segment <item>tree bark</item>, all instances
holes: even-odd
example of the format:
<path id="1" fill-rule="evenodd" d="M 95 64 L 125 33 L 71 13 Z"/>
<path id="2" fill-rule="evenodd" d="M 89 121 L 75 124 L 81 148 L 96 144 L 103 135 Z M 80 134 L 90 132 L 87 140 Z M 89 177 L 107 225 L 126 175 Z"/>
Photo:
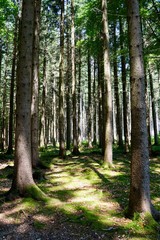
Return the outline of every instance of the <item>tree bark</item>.
<path id="1" fill-rule="evenodd" d="M 154 144 L 157 145 L 159 144 L 158 137 L 157 121 L 156 107 L 155 103 L 155 99 L 154 92 L 153 83 L 152 74 L 150 68 L 148 70 L 149 75 L 150 89 L 151 100 L 152 112 L 153 125 L 154 135 Z"/>
<path id="2" fill-rule="evenodd" d="M 110 68 L 109 49 L 109 35 L 108 28 L 107 9 L 107 5 L 106 0 L 102 0 L 102 13 L 103 33 L 103 48 L 104 70 L 104 74 L 105 94 L 105 112 L 104 116 L 105 122 L 105 126 L 104 133 L 105 131 L 104 144 L 104 164 L 110 166 L 112 166 L 112 160 L 113 156 L 112 151 L 112 94 L 111 83 Z"/>
<path id="3" fill-rule="evenodd" d="M 59 145 L 60 143 L 59 152 L 59 156 L 63 158 L 65 158 L 66 153 L 65 148 L 65 141 L 64 124 L 64 0 L 61 0 L 61 9 L 60 26 L 60 56 L 59 73 Z"/>
<path id="4" fill-rule="evenodd" d="M 116 40 L 117 42 L 116 31 L 116 24 L 115 22 L 113 31 L 114 35 L 114 56 L 115 54 L 114 59 L 113 65 L 114 71 L 114 91 L 115 97 L 116 113 L 116 124 L 118 139 L 118 146 L 122 148 L 123 147 L 122 132 L 122 116 L 120 106 L 120 97 L 119 88 L 118 73 L 117 58 L 116 54 L 117 50 L 117 44 Z"/>
<path id="5" fill-rule="evenodd" d="M 138 0 L 127 0 L 128 18 L 129 43 L 130 65 L 131 92 L 131 127 L 132 125 L 131 134 L 131 174 L 130 191 L 129 200 L 128 215 L 133 217 L 135 212 L 142 213 L 147 213 L 147 212 L 155 214 L 155 213 L 151 205 L 150 192 L 150 186 L 149 163 L 148 138 L 146 120 L 145 90 L 145 79 L 143 58 L 142 45 L 142 38 L 140 18 L 139 11 L 139 4 Z"/>
<path id="6" fill-rule="evenodd" d="M 123 95 L 123 117 L 124 133 L 125 149 L 126 154 L 128 151 L 129 153 L 129 138 L 128 121 L 127 117 L 128 113 L 128 109 L 127 92 L 127 87 L 126 70 L 126 60 L 124 54 L 121 54 L 121 61 L 122 75 L 122 79 Z M 123 51 L 124 47 L 123 41 L 124 35 L 123 30 L 122 21 L 120 18 L 120 41 L 121 51 Z"/>
<path id="7" fill-rule="evenodd" d="M 16 120 L 16 130 L 15 161 L 15 168 L 14 177 L 11 188 L 10 192 L 17 192 L 22 195 L 28 194 L 35 198 L 44 197 L 44 195 L 36 185 L 33 179 L 32 174 L 31 144 L 31 87 L 32 65 L 33 43 L 33 37 L 34 15 L 34 1 L 30 0 L 23 0 L 22 11 L 22 21 L 20 34 L 19 53 L 19 57 L 17 73 L 17 83 Z"/>
<path id="8" fill-rule="evenodd" d="M 7 154 L 12 154 L 13 152 L 13 121 L 14 115 L 13 117 L 14 109 L 14 94 L 15 78 L 16 68 L 17 52 L 17 38 L 18 22 L 18 18 L 16 18 L 15 21 L 14 39 L 13 42 L 13 50 L 12 67 L 11 75 L 10 92 L 10 105 L 9 122 L 9 142 L 8 147 Z"/>
<path id="9" fill-rule="evenodd" d="M 75 66 L 75 34 L 74 17 L 74 0 L 71 0 L 71 59 L 72 77 L 72 97 L 73 115 L 73 149 L 72 153 L 75 155 L 78 155 L 79 153 L 78 144 L 77 127 L 77 114 L 76 110 L 77 106 L 76 95 L 76 83 Z"/>
<path id="10" fill-rule="evenodd" d="M 31 136 L 32 156 L 32 163 L 33 167 L 34 167 L 38 166 L 39 162 L 39 157 L 38 146 L 39 140 L 38 142 L 39 136 L 39 129 L 38 131 L 39 126 L 38 122 L 39 104 L 39 39 L 40 23 L 40 19 L 41 1 L 39 0 L 35 0 L 34 15 L 34 30 L 33 49 L 33 63 L 32 68 L 33 66 L 32 73 L 32 93 L 31 112 Z"/>
<path id="11" fill-rule="evenodd" d="M 92 123 L 91 108 L 92 108 L 91 103 L 92 99 L 91 101 L 91 62 L 89 50 L 88 51 L 88 56 L 87 60 L 88 64 L 88 109 L 87 113 L 88 119 L 88 147 L 91 148 L 92 148 Z"/>

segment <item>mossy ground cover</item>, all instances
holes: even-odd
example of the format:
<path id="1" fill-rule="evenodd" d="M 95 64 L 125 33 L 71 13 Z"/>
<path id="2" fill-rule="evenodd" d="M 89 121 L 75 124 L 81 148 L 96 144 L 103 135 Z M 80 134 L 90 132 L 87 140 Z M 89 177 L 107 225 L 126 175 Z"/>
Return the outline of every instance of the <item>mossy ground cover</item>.
<path id="1" fill-rule="evenodd" d="M 58 157 L 58 150 L 50 147 L 48 150 L 44 149 L 40 152 L 41 156 L 41 165 L 44 178 L 37 180 L 37 184 L 49 198 L 44 202 L 34 200 L 31 198 L 19 198 L 11 202 L 7 202 L 1 197 L 0 204 L 1 211 L 0 220 L 5 219 L 12 223 L 20 224 L 21 220 L 28 219 L 38 231 L 45 231 L 50 225 L 51 229 L 57 221 L 57 224 L 69 224 L 76 225 L 79 229 L 83 226 L 84 229 L 89 229 L 93 231 L 98 232 L 97 239 L 131 239 L 135 240 L 152 239 L 159 239 L 159 225 L 147 216 L 145 219 L 138 215 L 132 220 L 125 218 L 124 213 L 128 203 L 130 166 L 130 159 L 129 155 L 125 155 L 121 150 L 114 149 L 114 168 L 110 169 L 104 168 L 102 164 L 103 159 L 98 148 L 90 149 L 82 148 L 80 156 L 76 157 L 69 154 L 65 160 Z M 151 195 L 156 208 L 160 211 L 160 179 L 159 175 L 160 167 L 160 160 L 158 156 L 150 160 L 151 170 Z M 7 163 L 3 160 L 0 164 L 1 165 L 0 174 L 1 181 L 0 188 L 1 195 L 9 189 L 11 181 L 7 177 L 7 170 L 10 174 L 11 169 L 6 168 L 7 164 L 12 165 L 11 160 Z M 80 239 L 80 232 L 77 236 L 76 240 Z"/>

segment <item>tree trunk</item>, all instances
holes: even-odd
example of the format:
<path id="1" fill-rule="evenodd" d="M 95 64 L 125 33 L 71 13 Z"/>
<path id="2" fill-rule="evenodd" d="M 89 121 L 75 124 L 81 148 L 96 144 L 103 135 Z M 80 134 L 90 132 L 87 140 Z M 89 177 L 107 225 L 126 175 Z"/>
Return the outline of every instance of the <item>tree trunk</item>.
<path id="1" fill-rule="evenodd" d="M 46 134 L 46 113 L 45 109 L 46 101 L 46 88 L 47 82 L 46 69 L 47 65 L 46 58 L 46 50 L 44 50 L 43 67 L 43 81 L 42 98 L 42 105 L 41 112 L 42 110 L 41 115 L 41 125 L 40 142 L 40 146 L 43 147 L 47 147 Z"/>
<path id="2" fill-rule="evenodd" d="M 33 179 L 32 174 L 31 146 L 31 87 L 32 65 L 33 43 L 33 36 L 34 14 L 34 2 L 31 0 L 23 0 L 22 13 L 22 21 L 20 34 L 19 53 L 19 58 L 17 72 L 17 97 L 16 120 L 16 136 L 15 159 L 15 167 L 14 178 L 12 183 L 11 192 L 17 192 L 22 195 L 28 194 L 35 198 L 45 197 L 44 195 L 36 185 Z"/>
<path id="3" fill-rule="evenodd" d="M 97 62 L 98 60 L 98 130 L 99 134 L 98 132 L 99 138 L 99 147 L 102 148 L 102 139 L 103 139 L 102 137 L 103 129 L 102 120 L 103 122 L 102 117 L 102 91 L 101 87 L 102 75 L 102 68 L 101 66 L 102 64 L 100 56 L 99 55 Z"/>
<path id="4" fill-rule="evenodd" d="M 145 90 L 145 79 L 143 58 L 142 45 L 142 39 L 141 26 L 139 12 L 139 4 L 138 0 L 127 0 L 128 18 L 129 42 L 130 66 L 131 92 L 131 119 L 132 123 L 131 136 L 131 148 L 132 152 L 131 159 L 131 176 L 130 191 L 129 200 L 128 215 L 133 217 L 135 212 L 141 213 L 152 212 L 151 206 L 150 191 L 149 161 L 148 142 L 148 138 L 146 120 Z"/>
<path id="5" fill-rule="evenodd" d="M 61 10 L 60 27 L 60 56 L 59 73 L 59 142 L 60 146 L 59 151 L 59 156 L 63 158 L 65 158 L 66 153 L 65 148 L 65 141 L 64 124 L 64 0 L 61 0 Z"/>
<path id="6" fill-rule="evenodd" d="M 14 113 L 13 115 L 14 109 L 14 92 L 15 80 L 16 64 L 17 45 L 17 36 L 18 24 L 18 19 L 19 18 L 15 19 L 15 28 L 14 35 L 13 46 L 13 50 L 12 67 L 11 76 L 10 93 L 10 105 L 9 122 L 9 142 L 8 147 L 7 154 L 12 154 L 13 152 L 13 121 Z"/>
<path id="7" fill-rule="evenodd" d="M 153 81 L 151 71 L 149 67 L 148 71 L 149 75 L 150 87 L 151 100 L 152 112 L 153 125 L 154 135 L 154 144 L 157 145 L 159 144 L 158 137 L 157 121 L 156 107 L 155 103 L 154 90 L 153 85 Z"/>
<path id="8" fill-rule="evenodd" d="M 75 67 L 75 35 L 74 18 L 74 0 L 71 0 L 71 56 L 72 74 L 72 97 L 73 115 L 73 149 L 72 153 L 75 155 L 77 155 L 79 154 L 78 145 L 77 128 L 77 115 L 76 110 L 77 106 L 76 95 L 76 84 Z"/>
<path id="9" fill-rule="evenodd" d="M 104 147 L 104 164 L 110 166 L 112 166 L 112 94 L 111 83 L 110 68 L 109 49 L 109 35 L 108 28 L 107 9 L 107 5 L 106 0 L 102 0 L 102 13 L 103 33 L 103 49 L 104 57 L 103 55 L 104 63 L 104 73 L 105 93 L 105 112 L 104 116 L 105 122 L 105 127 L 104 132 L 105 130 Z"/>
<path id="10" fill-rule="evenodd" d="M 122 53 L 121 55 L 121 61 L 122 75 L 122 79 L 123 95 L 123 117 L 124 133 L 125 147 L 125 151 L 126 153 L 129 152 L 129 137 L 128 122 L 127 117 L 128 113 L 128 109 L 127 92 L 127 87 L 126 70 L 126 62 L 125 57 Z M 120 18 L 120 41 L 121 51 L 123 51 L 124 47 L 123 41 L 124 35 L 123 30 L 122 21 Z"/>
<path id="11" fill-rule="evenodd" d="M 35 0 L 34 17 L 34 33 L 33 52 L 33 59 L 32 80 L 32 94 L 31 113 L 31 136 L 32 156 L 32 163 L 33 167 L 36 167 L 39 163 L 39 157 L 38 146 L 39 140 L 38 142 L 39 137 L 38 128 L 39 128 L 38 119 L 39 95 L 39 39 L 40 23 L 40 19 L 41 1 L 39 0 Z"/>
<path id="12" fill-rule="evenodd" d="M 82 92 L 81 85 L 81 66 L 82 68 L 81 64 L 82 66 L 81 57 L 81 47 L 79 47 L 78 55 L 79 59 L 78 66 L 78 144 L 82 143 L 81 142 L 81 90 Z M 80 35 L 79 40 L 81 40 L 81 36 Z"/>
<path id="13" fill-rule="evenodd" d="M 120 97 L 119 88 L 118 73 L 117 56 L 116 57 L 117 48 L 116 44 L 117 46 L 116 31 L 116 24 L 114 24 L 114 30 L 113 28 L 114 38 L 114 60 L 113 64 L 114 72 L 114 91 L 115 97 L 116 113 L 116 124 L 118 139 L 118 145 L 121 149 L 123 147 L 122 132 L 122 117 L 120 105 Z"/>
<path id="14" fill-rule="evenodd" d="M 91 101 L 91 62 L 89 50 L 88 51 L 88 60 L 87 58 L 88 62 L 88 109 L 87 113 L 88 119 L 88 147 L 91 148 L 92 148 L 92 120 L 91 111 L 92 113 L 91 108 L 92 108 L 91 103 L 92 99 Z"/>
<path id="15" fill-rule="evenodd" d="M 94 59 L 94 76 L 93 89 L 93 93 L 94 105 L 93 103 L 94 107 L 93 110 L 94 114 L 93 119 L 93 144 L 96 145 L 97 143 L 97 100 L 96 85 L 96 62 Z"/>

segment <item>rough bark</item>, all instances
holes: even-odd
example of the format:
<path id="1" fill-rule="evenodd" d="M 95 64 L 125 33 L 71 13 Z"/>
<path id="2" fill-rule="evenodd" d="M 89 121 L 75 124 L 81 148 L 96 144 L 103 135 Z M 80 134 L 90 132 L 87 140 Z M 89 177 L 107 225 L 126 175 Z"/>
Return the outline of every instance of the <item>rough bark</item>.
<path id="1" fill-rule="evenodd" d="M 136 0 L 127 0 L 128 18 L 129 43 L 130 65 L 131 92 L 131 119 L 132 123 L 131 136 L 131 177 L 130 188 L 129 203 L 128 212 L 129 216 L 133 217 L 135 212 L 142 213 L 147 213 L 147 212 L 155 214 L 151 205 L 150 192 L 150 186 L 149 163 L 148 138 L 146 120 L 145 90 L 145 79 L 143 58 L 142 41 L 141 25 L 140 21 L 139 8 L 139 2 Z"/>
<path id="2" fill-rule="evenodd" d="M 105 120 L 105 126 L 104 133 L 105 131 L 104 144 L 104 164 L 110 166 L 112 166 L 112 160 L 113 156 L 112 151 L 112 96 L 111 81 L 110 68 L 109 49 L 109 35 L 108 28 L 107 9 L 107 5 L 106 0 L 102 0 L 102 13 L 103 33 L 103 49 L 104 53 L 103 57 L 104 61 L 104 74 L 105 94 L 105 112 L 104 116 Z"/>
<path id="3" fill-rule="evenodd" d="M 10 192 L 17 192 L 22 195 L 28 194 L 34 197 L 39 196 L 44 197 L 43 193 L 38 188 L 35 183 L 32 176 L 31 146 L 31 87 L 32 65 L 33 43 L 33 34 L 34 12 L 34 2 L 31 0 L 23 0 L 22 13 L 22 21 L 20 34 L 19 53 L 19 58 L 17 71 L 17 85 L 16 118 L 16 135 L 15 139 L 16 143 L 15 148 L 15 161 L 14 168 L 15 166 L 14 177 Z M 35 192 L 36 192 L 36 196 L 33 196 Z"/>

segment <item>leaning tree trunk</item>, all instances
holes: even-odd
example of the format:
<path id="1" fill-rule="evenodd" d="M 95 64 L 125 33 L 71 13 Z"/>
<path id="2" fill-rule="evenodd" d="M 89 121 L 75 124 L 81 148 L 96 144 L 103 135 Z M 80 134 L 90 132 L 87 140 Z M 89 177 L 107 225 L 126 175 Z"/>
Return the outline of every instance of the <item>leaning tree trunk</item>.
<path id="1" fill-rule="evenodd" d="M 30 0 L 23 0 L 22 11 L 22 20 L 20 34 L 19 53 L 19 57 L 17 73 L 17 86 L 16 119 L 16 135 L 15 142 L 16 140 L 15 155 L 15 168 L 14 177 L 11 188 L 10 192 L 17 192 L 22 195 L 28 194 L 35 198 L 45 197 L 44 195 L 36 185 L 33 179 L 32 174 L 31 144 L 31 87 L 32 65 L 33 43 L 33 36 L 34 14 L 34 1 Z"/>
<path id="2" fill-rule="evenodd" d="M 155 214 L 155 213 L 151 207 L 150 190 L 149 162 L 148 139 L 146 119 L 145 89 L 145 79 L 143 58 L 142 45 L 142 38 L 140 18 L 139 11 L 139 4 L 138 0 L 127 0 L 128 16 L 129 43 L 130 65 L 131 92 L 131 123 L 132 127 L 131 132 L 131 178 L 130 188 L 129 203 L 128 212 L 129 216 L 133 217 L 135 212 L 142 213 L 147 213 L 147 212 Z"/>
<path id="3" fill-rule="evenodd" d="M 106 0 L 102 0 L 102 13 L 103 33 L 103 44 L 104 50 L 103 48 L 104 58 L 104 75 L 105 95 L 105 112 L 104 116 L 105 126 L 104 132 L 105 130 L 104 143 L 104 164 L 110 166 L 112 166 L 112 96 L 111 81 L 110 68 L 109 49 L 109 33 L 108 28 L 107 9 L 107 4 Z"/>
<path id="4" fill-rule="evenodd" d="M 34 33 L 33 52 L 33 56 L 32 83 L 32 94 L 31 113 L 31 136 L 32 156 L 32 163 L 33 167 L 36 167 L 39 163 L 39 156 L 38 147 L 39 143 L 38 139 L 39 139 L 38 127 L 39 127 L 38 121 L 38 117 L 39 97 L 39 41 L 40 21 L 40 17 L 41 1 L 39 0 L 35 0 L 35 4 L 34 23 Z"/>

